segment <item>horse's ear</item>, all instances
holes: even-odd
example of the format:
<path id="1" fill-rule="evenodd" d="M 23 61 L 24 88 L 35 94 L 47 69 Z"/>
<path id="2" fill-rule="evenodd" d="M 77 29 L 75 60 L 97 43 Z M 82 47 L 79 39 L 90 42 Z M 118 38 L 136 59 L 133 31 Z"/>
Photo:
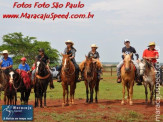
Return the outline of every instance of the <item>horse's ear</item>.
<path id="1" fill-rule="evenodd" d="M 124 58 L 127 54 L 125 53 L 123 53 Z"/>
<path id="2" fill-rule="evenodd" d="M 130 55 L 131 58 L 133 54 L 133 53 L 128 54 Z"/>
<path id="3" fill-rule="evenodd" d="M 89 57 L 85 55 L 86 61 L 88 58 Z"/>
<path id="4" fill-rule="evenodd" d="M 63 55 L 65 54 L 61 53 L 62 56 L 65 56 Z"/>

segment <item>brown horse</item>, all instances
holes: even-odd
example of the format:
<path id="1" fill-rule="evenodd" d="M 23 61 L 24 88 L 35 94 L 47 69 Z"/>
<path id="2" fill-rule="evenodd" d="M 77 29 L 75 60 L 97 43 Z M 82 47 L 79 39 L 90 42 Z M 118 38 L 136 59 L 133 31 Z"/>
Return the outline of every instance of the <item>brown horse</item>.
<path id="1" fill-rule="evenodd" d="M 156 82 L 155 74 L 156 76 L 155 70 L 151 63 L 144 59 L 145 60 L 142 60 L 139 64 L 140 70 L 140 74 L 143 78 L 143 82 L 145 90 L 146 100 L 145 100 L 147 104 L 148 102 L 148 92 L 147 88 L 149 85 L 150 93 L 150 104 L 154 104 L 153 97 L 153 96 L 155 92 L 154 93 L 155 87 L 155 80 Z"/>
<path id="2" fill-rule="evenodd" d="M 0 69 L 0 101 L 1 99 L 1 92 L 5 90 L 4 89 L 7 83 L 7 77 L 4 70 Z"/>
<path id="3" fill-rule="evenodd" d="M 70 104 L 74 104 L 74 96 L 76 87 L 75 76 L 75 67 L 73 63 L 69 57 L 69 55 L 66 55 L 62 54 L 63 57 L 62 62 L 61 77 L 63 92 L 63 102 L 62 106 L 69 105 L 69 100 L 68 96 L 69 94 L 69 90 L 68 86 L 70 85 Z M 67 96 L 67 98 L 65 101 L 65 96 Z"/>
<path id="4" fill-rule="evenodd" d="M 132 97 L 133 95 L 133 89 L 135 77 L 135 73 L 134 64 L 133 64 L 131 59 L 132 55 L 132 53 L 127 55 L 125 53 L 124 58 L 124 64 L 121 69 L 121 73 L 122 83 L 123 89 L 122 93 L 123 91 L 123 96 L 121 104 L 124 105 L 125 103 L 125 87 L 127 87 L 128 96 L 127 99 L 127 103 L 129 102 L 130 105 L 133 105 Z"/>
<path id="5" fill-rule="evenodd" d="M 97 73 L 97 69 L 96 62 L 94 62 L 92 58 L 88 58 L 86 55 L 86 59 L 84 69 L 84 77 L 86 89 L 86 103 L 93 103 L 93 97 L 94 87 L 95 89 L 95 93 L 96 93 L 95 97 L 95 101 L 96 103 L 98 102 L 97 95 L 97 94 L 99 90 L 99 82 Z M 89 93 L 89 87 L 90 89 L 90 100 L 88 95 Z"/>

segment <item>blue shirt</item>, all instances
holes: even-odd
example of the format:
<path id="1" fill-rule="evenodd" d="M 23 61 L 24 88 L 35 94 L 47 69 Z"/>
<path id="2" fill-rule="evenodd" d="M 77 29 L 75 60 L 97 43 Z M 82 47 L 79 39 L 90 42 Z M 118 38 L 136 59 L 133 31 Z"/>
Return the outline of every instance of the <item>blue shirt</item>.
<path id="1" fill-rule="evenodd" d="M 0 61 L 1 62 L 2 61 L 1 67 L 7 67 L 13 65 L 13 63 L 12 58 L 8 57 L 6 61 L 4 58 Z"/>
<path id="2" fill-rule="evenodd" d="M 30 68 L 28 64 L 26 62 L 24 66 L 21 64 L 19 64 L 18 69 L 23 70 L 27 72 L 28 71 L 30 71 Z"/>

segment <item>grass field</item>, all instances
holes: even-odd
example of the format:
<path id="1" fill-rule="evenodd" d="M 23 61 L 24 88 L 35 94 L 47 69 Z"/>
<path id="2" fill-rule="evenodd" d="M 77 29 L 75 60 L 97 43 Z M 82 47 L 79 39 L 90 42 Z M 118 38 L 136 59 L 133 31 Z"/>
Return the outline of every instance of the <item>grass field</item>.
<path id="1" fill-rule="evenodd" d="M 71 121 L 84 122 L 92 122 L 97 121 L 95 122 L 104 121 L 119 121 L 117 122 L 125 121 L 129 122 L 134 121 L 154 121 L 154 116 L 155 116 L 154 112 L 152 113 L 151 112 L 156 109 L 154 108 L 147 107 L 143 104 L 139 105 L 139 101 L 136 102 L 137 106 L 134 108 L 130 110 L 130 106 L 125 106 L 124 108 L 120 105 L 120 101 L 122 98 L 122 85 L 116 83 L 116 76 L 115 72 L 112 77 L 108 72 L 104 72 L 103 77 L 104 79 L 100 81 L 100 87 L 98 95 L 99 102 L 101 100 L 105 100 L 105 102 L 103 103 L 89 105 L 85 105 L 84 102 L 86 97 L 85 88 L 84 82 L 77 83 L 77 86 L 75 96 L 76 101 L 78 101 L 78 105 L 72 106 L 66 108 L 59 107 L 62 103 L 62 88 L 61 83 L 54 82 L 55 87 L 56 88 L 52 90 L 48 88 L 47 93 L 47 99 L 50 101 L 54 101 L 57 103 L 51 103 L 57 106 L 53 107 L 51 107 L 40 109 L 42 108 L 34 109 L 34 117 L 36 122 L 44 122 L 48 121 L 49 122 L 58 121 L 73 122 Z M 134 92 L 133 99 L 136 100 L 140 100 L 140 99 L 144 100 L 145 96 L 144 90 L 144 86 L 137 86 L 135 83 L 134 88 Z M 34 98 L 34 94 L 32 89 L 32 92 L 30 96 L 30 100 L 33 104 Z M 161 96 L 161 100 L 163 96 L 163 89 L 162 86 L 160 90 Z M 113 100 L 117 100 L 115 104 L 111 104 L 107 101 L 111 101 Z M 143 108 L 141 107 L 144 107 L 142 112 L 138 112 Z M 151 113 L 146 115 L 146 110 L 147 108 L 147 112 Z M 163 116 L 161 113 L 161 117 L 163 121 Z M 140 108 L 136 107 L 138 106 L 138 104 Z M 20 97 L 20 93 L 18 96 Z"/>

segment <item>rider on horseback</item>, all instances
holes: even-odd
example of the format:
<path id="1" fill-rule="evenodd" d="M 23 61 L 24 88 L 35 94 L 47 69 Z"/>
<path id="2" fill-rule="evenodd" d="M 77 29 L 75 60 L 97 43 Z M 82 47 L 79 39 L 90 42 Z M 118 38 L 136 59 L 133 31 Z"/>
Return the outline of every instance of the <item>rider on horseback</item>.
<path id="1" fill-rule="evenodd" d="M 73 63 L 75 67 L 76 76 L 76 80 L 78 83 L 79 79 L 78 81 L 79 73 L 79 67 L 76 62 L 75 57 L 76 49 L 72 46 L 75 44 L 71 41 L 69 40 L 64 43 L 67 45 L 67 46 L 64 51 L 64 54 L 69 55 L 70 55 L 70 58 Z M 58 74 L 58 78 L 57 82 L 61 82 L 60 71 L 61 73 L 62 66 L 61 64 L 58 68 L 59 73 Z"/>
<path id="2" fill-rule="evenodd" d="M 28 74 L 30 72 L 30 68 L 28 64 L 26 63 L 26 59 L 27 58 L 23 57 L 21 59 L 21 64 L 19 64 L 18 69 L 26 71 Z"/>
<path id="3" fill-rule="evenodd" d="M 49 65 L 50 61 L 48 57 L 45 53 L 44 49 L 42 48 L 37 51 L 39 51 L 39 55 L 37 57 L 37 61 L 41 61 L 45 63 L 47 66 L 46 68 L 48 69 L 51 75 L 50 88 L 54 88 L 52 76 L 53 76 L 52 72 L 49 67 Z M 35 68 L 32 72 L 32 81 L 34 81 L 34 76 L 36 72 L 36 70 Z"/>
<path id="4" fill-rule="evenodd" d="M 98 52 L 96 51 L 98 47 L 94 44 L 91 45 L 91 50 L 88 54 L 88 58 L 93 58 L 94 62 L 96 62 L 97 63 L 98 71 L 97 70 L 98 74 L 98 78 L 99 80 L 102 79 L 100 76 L 102 72 L 101 69 L 102 69 L 102 65 L 99 59 L 100 57 Z M 85 60 L 80 64 L 79 68 L 80 66 L 81 74 L 81 80 L 84 80 L 84 68 Z"/>
<path id="5" fill-rule="evenodd" d="M 9 73 L 9 69 L 12 69 L 13 63 L 12 58 L 8 57 L 8 52 L 9 51 L 5 50 L 1 53 L 3 54 L 3 59 L 1 59 L 0 63 L 2 71 L 3 69 L 6 75 L 7 74 Z"/>
<path id="6" fill-rule="evenodd" d="M 143 55 L 143 59 L 145 59 L 152 63 L 152 64 L 156 69 L 156 63 L 159 56 L 159 54 L 157 50 L 155 48 L 155 42 L 150 42 L 148 47 L 150 48 L 144 50 Z"/>
<path id="7" fill-rule="evenodd" d="M 139 77 L 139 68 L 138 64 L 139 60 L 139 56 L 136 51 L 134 47 L 130 46 L 130 41 L 127 39 L 124 41 L 125 47 L 122 48 L 122 54 L 123 52 L 122 59 L 125 59 L 124 58 L 124 54 L 128 54 L 132 53 L 135 54 L 136 58 L 137 58 L 137 62 L 135 61 L 134 60 L 133 55 L 132 57 L 132 61 L 136 68 L 136 76 L 137 78 L 136 79 L 140 78 Z M 121 83 L 121 68 L 123 65 L 123 60 L 122 60 L 117 66 L 117 77 L 118 75 L 117 83 Z M 137 84 L 140 85 L 140 83 Z"/>

